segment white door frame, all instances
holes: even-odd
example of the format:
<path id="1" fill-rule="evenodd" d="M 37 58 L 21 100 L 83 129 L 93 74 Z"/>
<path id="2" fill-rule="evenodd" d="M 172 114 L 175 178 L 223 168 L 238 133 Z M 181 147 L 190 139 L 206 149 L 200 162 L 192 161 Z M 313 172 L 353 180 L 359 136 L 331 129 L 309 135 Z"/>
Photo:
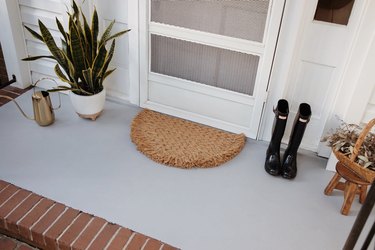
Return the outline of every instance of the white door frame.
<path id="1" fill-rule="evenodd" d="M 0 21 L 1 25 L 0 40 L 3 51 L 4 58 L 6 65 L 8 77 L 11 78 L 12 74 L 16 75 L 17 82 L 13 85 L 21 88 L 25 88 L 31 85 L 31 77 L 30 73 L 29 64 L 25 62 L 21 61 L 21 59 L 27 57 L 26 47 L 22 24 L 21 21 L 19 8 L 18 1 L 10 0 L 0 0 Z"/>

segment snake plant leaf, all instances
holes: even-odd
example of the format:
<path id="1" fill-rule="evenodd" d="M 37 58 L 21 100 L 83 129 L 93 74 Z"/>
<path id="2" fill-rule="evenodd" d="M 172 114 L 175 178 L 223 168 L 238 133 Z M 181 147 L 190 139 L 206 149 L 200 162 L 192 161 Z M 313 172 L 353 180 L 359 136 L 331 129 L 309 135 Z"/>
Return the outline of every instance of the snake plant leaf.
<path id="1" fill-rule="evenodd" d="M 80 92 L 78 93 L 83 92 L 84 92 L 86 91 L 82 91 L 82 89 L 70 87 L 64 86 L 58 86 L 52 89 L 46 90 L 49 92 L 54 92 L 67 91 Z"/>
<path id="2" fill-rule="evenodd" d="M 95 59 L 98 47 L 98 43 L 99 25 L 98 15 L 96 9 L 97 8 L 95 8 L 93 13 L 91 26 L 92 38 L 92 60 L 94 60 Z"/>
<path id="3" fill-rule="evenodd" d="M 109 66 L 109 64 L 112 59 L 114 53 L 115 47 L 115 42 L 116 42 L 115 38 L 112 42 L 110 49 L 106 56 L 104 64 L 100 72 L 99 71 L 99 75 L 101 78 L 101 84 L 103 80 L 104 81 L 105 78 L 103 76 L 107 70 Z"/>
<path id="4" fill-rule="evenodd" d="M 130 29 L 122 31 L 121 31 L 117 33 L 116 33 L 113 35 L 107 38 L 105 42 L 107 42 L 124 34 L 129 32 L 130 31 L 132 30 Z"/>
<path id="5" fill-rule="evenodd" d="M 64 59 L 62 55 L 63 54 L 59 48 L 57 46 L 51 34 L 45 25 L 39 20 L 38 21 L 39 27 L 45 44 L 46 44 L 51 53 L 59 63 L 60 64 L 64 65 Z"/>
<path id="6" fill-rule="evenodd" d="M 64 59 L 67 65 L 66 69 L 65 67 L 64 69 L 67 74 L 68 75 L 71 82 L 74 83 L 75 87 L 78 83 L 78 77 L 76 75 L 75 69 L 73 64 L 66 54 L 64 54 Z"/>
<path id="7" fill-rule="evenodd" d="M 87 57 L 88 65 L 92 65 L 93 60 L 92 55 L 92 34 L 90 28 L 90 27 L 84 14 L 82 13 L 83 24 L 84 26 L 84 31 L 85 45 L 86 53 L 85 53 Z"/>
<path id="8" fill-rule="evenodd" d="M 54 70 L 56 74 L 59 78 L 60 80 L 69 84 L 69 85 L 73 85 L 75 84 L 71 81 L 69 81 L 62 71 L 58 64 L 56 64 L 54 68 Z"/>
<path id="9" fill-rule="evenodd" d="M 24 58 L 23 57 L 22 61 L 32 61 L 37 60 L 43 58 L 53 59 L 56 60 L 55 57 L 54 57 L 50 55 L 43 55 L 41 56 L 35 56 Z"/>
<path id="10" fill-rule="evenodd" d="M 72 58 L 72 62 L 75 67 L 76 74 L 79 74 L 76 76 L 80 76 L 83 70 L 86 68 L 85 65 L 84 51 L 81 40 L 79 36 L 77 28 L 75 24 L 72 24 L 70 32 L 71 36 L 70 42 L 71 46 L 71 48 L 70 46 Z"/>
<path id="11" fill-rule="evenodd" d="M 43 37 L 32 29 L 26 26 L 24 26 L 32 35 L 33 37 L 43 42 L 44 43 Z"/>
<path id="12" fill-rule="evenodd" d="M 67 54 L 68 50 L 68 45 L 66 41 L 62 39 L 61 40 L 62 47 L 61 48 L 64 53 Z"/>
<path id="13" fill-rule="evenodd" d="M 56 23 L 59 30 L 63 37 L 64 37 L 65 41 L 67 41 L 67 36 L 63 26 L 57 17 L 56 18 Z"/>
<path id="14" fill-rule="evenodd" d="M 83 70 L 82 75 L 83 73 L 83 77 L 88 85 L 90 89 L 94 94 L 95 92 L 94 84 L 93 80 L 92 69 L 90 68 L 86 70 Z"/>
<path id="15" fill-rule="evenodd" d="M 80 12 L 78 7 L 75 1 L 71 1 L 73 2 L 73 7 L 72 5 L 73 9 L 73 15 L 75 18 L 79 18 L 79 12 Z"/>
<path id="16" fill-rule="evenodd" d="M 94 84 L 96 84 L 98 83 L 97 79 L 100 75 L 99 73 L 101 72 L 105 62 L 107 51 L 104 44 L 99 49 L 99 51 L 95 59 L 94 60 L 92 69 L 93 79 Z"/>
<path id="17" fill-rule="evenodd" d="M 115 68 L 110 70 L 109 70 L 105 73 L 103 77 L 103 81 L 111 74 L 117 69 Z"/>
<path id="18" fill-rule="evenodd" d="M 110 35 L 112 29 L 115 22 L 115 20 L 113 20 L 108 26 L 104 32 L 101 38 L 99 43 L 99 47 L 104 44 L 105 44 L 105 43 Z"/>

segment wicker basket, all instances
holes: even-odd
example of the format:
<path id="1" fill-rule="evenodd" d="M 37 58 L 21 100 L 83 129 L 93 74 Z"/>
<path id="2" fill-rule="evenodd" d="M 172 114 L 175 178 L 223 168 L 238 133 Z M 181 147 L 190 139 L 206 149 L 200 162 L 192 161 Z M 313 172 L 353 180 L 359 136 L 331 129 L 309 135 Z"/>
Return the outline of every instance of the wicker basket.
<path id="1" fill-rule="evenodd" d="M 344 165 L 366 181 L 372 184 L 375 179 L 375 171 L 366 168 L 360 165 L 355 162 L 356 158 L 358 157 L 359 151 L 366 136 L 370 131 L 375 124 L 375 118 L 370 121 L 362 131 L 360 135 L 357 140 L 353 150 L 353 153 L 350 158 L 345 155 L 337 150 L 333 150 L 333 152 L 339 161 Z"/>

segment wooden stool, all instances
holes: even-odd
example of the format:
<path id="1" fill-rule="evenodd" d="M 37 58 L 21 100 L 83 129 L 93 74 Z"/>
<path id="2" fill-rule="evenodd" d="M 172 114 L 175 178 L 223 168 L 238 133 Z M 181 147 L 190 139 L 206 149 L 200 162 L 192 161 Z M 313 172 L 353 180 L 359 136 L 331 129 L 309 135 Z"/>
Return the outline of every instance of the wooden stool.
<path id="1" fill-rule="evenodd" d="M 365 200 L 367 193 L 367 186 L 371 184 L 359 176 L 354 172 L 339 161 L 336 165 L 336 169 L 337 173 L 333 177 L 323 192 L 327 195 L 330 195 L 335 188 L 339 190 L 344 191 L 344 201 L 340 212 L 344 215 L 348 215 L 353 201 L 356 194 L 359 194 L 359 201 L 362 205 Z M 340 181 L 341 178 L 345 179 L 345 183 Z"/>

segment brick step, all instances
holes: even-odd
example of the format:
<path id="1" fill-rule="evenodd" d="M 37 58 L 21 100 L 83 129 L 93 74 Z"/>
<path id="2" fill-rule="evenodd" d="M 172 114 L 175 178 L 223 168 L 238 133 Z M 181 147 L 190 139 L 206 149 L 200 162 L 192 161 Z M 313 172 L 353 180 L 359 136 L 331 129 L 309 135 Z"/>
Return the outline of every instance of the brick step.
<path id="1" fill-rule="evenodd" d="M 29 245 L 25 243 L 12 238 L 10 238 L 4 235 L 0 234 L 0 249 L 3 250 L 39 250 L 36 248 L 32 247 Z"/>
<path id="2" fill-rule="evenodd" d="M 0 180 L 0 233 L 20 240 L 40 249 L 46 249 L 50 250 L 57 249 L 66 250 L 64 249 L 79 250 L 88 249 L 92 250 L 103 249 L 113 250 L 118 249 L 141 250 L 172 250 L 176 248 L 160 241 L 116 224 L 109 222 L 102 218 L 69 207 L 16 186 L 7 182 Z"/>

